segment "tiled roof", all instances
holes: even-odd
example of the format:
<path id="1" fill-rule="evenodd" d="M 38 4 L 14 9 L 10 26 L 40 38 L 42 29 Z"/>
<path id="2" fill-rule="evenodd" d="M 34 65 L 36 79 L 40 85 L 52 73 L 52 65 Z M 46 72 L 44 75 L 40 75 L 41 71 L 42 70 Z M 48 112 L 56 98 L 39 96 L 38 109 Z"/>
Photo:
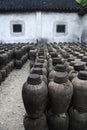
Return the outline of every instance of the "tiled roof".
<path id="1" fill-rule="evenodd" d="M 10 11 L 24 11 L 22 12 L 29 11 L 60 11 L 69 12 L 67 11 L 71 12 L 69 11 L 74 12 L 78 12 L 80 10 L 81 6 L 77 3 L 76 4 L 75 0 L 0 0 L 0 11 L 7 11 L 5 12 Z"/>
<path id="2" fill-rule="evenodd" d="M 82 8 L 81 8 L 79 12 L 80 16 L 81 15 L 87 14 L 87 6 L 86 6 Z"/>

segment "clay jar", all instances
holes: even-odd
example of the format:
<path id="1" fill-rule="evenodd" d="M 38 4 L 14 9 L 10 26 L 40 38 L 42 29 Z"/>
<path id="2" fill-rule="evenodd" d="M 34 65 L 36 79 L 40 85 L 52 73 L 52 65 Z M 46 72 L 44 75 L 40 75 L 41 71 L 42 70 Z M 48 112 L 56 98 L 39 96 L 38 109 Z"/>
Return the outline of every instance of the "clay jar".
<path id="1" fill-rule="evenodd" d="M 68 67 L 70 62 L 75 60 L 75 57 L 71 57 L 69 58 L 68 58 L 66 62 L 63 64 L 67 67 Z"/>
<path id="2" fill-rule="evenodd" d="M 69 80 L 68 81 L 68 77 L 66 73 L 60 73 L 62 72 L 58 73 L 57 73 L 53 81 L 50 82 L 48 86 L 49 93 L 51 105 L 53 113 L 57 114 L 66 113 L 67 110 L 71 101 L 72 96 L 73 92 L 73 87 Z"/>
<path id="3" fill-rule="evenodd" d="M 37 63 L 43 63 L 46 67 L 46 69 L 48 64 L 46 59 L 38 58 L 36 60 Z"/>
<path id="4" fill-rule="evenodd" d="M 42 68 L 46 68 L 47 70 L 47 67 L 45 63 L 39 63 L 35 62 L 34 67 L 35 68 L 39 68 L 37 67 Z"/>
<path id="5" fill-rule="evenodd" d="M 44 81 L 42 81 L 39 75 L 35 74 L 30 74 L 26 83 L 24 83 L 22 91 L 22 96 L 24 104 L 26 111 L 30 118 L 36 118 L 40 117 L 43 113 L 45 111 L 46 107 L 48 92 L 47 86 Z"/>
<path id="6" fill-rule="evenodd" d="M 23 123 L 25 128 L 25 130 L 48 130 L 47 122 L 46 117 L 44 114 L 42 116 L 36 119 L 32 119 L 28 117 L 30 116 L 26 115 L 25 115 Z"/>
<path id="7" fill-rule="evenodd" d="M 30 63 L 30 67 L 31 69 L 34 65 L 36 57 L 37 51 L 38 50 L 30 50 L 29 55 Z"/>
<path id="8" fill-rule="evenodd" d="M 55 57 L 57 58 L 53 58 L 53 66 L 56 66 L 58 64 L 62 64 L 63 62 L 61 58 Z"/>
<path id="9" fill-rule="evenodd" d="M 51 72 L 57 64 L 63 64 L 63 60 L 61 58 L 57 57 L 52 59 L 52 63 L 49 64 L 49 72 Z"/>
<path id="10" fill-rule="evenodd" d="M 79 71 L 84 70 L 85 70 L 85 64 L 83 63 L 76 63 L 74 66 L 74 70 L 72 70 L 69 74 L 69 80 L 71 81 L 77 76 Z"/>
<path id="11" fill-rule="evenodd" d="M 69 122 L 69 118 L 68 114 L 65 114 L 65 113 L 57 115 L 53 113 L 50 111 L 49 110 L 47 117 L 47 119 L 49 130 L 68 130 Z"/>
<path id="12" fill-rule="evenodd" d="M 56 65 L 54 69 L 49 73 L 49 79 L 48 77 L 49 81 L 52 81 L 54 78 L 57 72 L 65 72 L 66 71 L 66 67 L 62 64 L 57 64 L 59 65 Z"/>
<path id="13" fill-rule="evenodd" d="M 74 64 L 78 63 L 75 61 L 70 61 L 68 65 L 65 67 L 67 67 L 67 71 L 68 73 L 73 70 L 74 70 Z"/>
<path id="14" fill-rule="evenodd" d="M 58 56 L 59 55 L 55 52 L 50 52 L 51 58 L 54 58 Z"/>
<path id="15" fill-rule="evenodd" d="M 80 113 L 78 110 L 71 108 L 69 113 L 70 117 L 69 130 L 87 130 L 87 112 L 85 113 Z"/>
<path id="16" fill-rule="evenodd" d="M 32 74 L 39 74 L 42 80 L 47 84 L 47 70 L 44 68 L 35 68 L 33 67 L 30 72 Z"/>
<path id="17" fill-rule="evenodd" d="M 78 77 L 75 77 L 72 81 L 72 82 L 74 89 L 73 100 L 73 104 L 74 108 L 78 110 L 80 112 L 87 112 L 87 71 L 80 71 L 77 76 Z"/>
<path id="18" fill-rule="evenodd" d="M 83 56 L 81 60 L 81 61 L 86 63 L 87 66 L 87 56 Z"/>

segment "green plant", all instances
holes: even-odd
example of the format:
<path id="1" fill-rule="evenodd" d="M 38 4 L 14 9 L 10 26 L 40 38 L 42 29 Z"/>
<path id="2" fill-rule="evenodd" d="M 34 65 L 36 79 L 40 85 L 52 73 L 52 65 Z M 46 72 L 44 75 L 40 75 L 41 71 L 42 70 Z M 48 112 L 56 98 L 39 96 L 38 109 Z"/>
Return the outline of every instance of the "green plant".
<path id="1" fill-rule="evenodd" d="M 74 0 L 80 4 L 80 5 L 85 6 L 87 5 L 87 0 Z"/>

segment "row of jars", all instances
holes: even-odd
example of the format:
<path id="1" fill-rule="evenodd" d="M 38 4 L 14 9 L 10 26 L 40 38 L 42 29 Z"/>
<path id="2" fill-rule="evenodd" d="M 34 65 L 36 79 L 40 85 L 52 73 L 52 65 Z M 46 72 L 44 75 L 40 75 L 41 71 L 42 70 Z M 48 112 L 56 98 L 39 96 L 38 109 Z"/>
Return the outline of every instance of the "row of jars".
<path id="1" fill-rule="evenodd" d="M 52 80 L 53 77 L 56 77 L 53 75 L 57 75 L 60 71 L 64 72 L 65 71 L 64 66 L 66 67 L 66 70 L 68 74 L 69 78 L 69 79 L 72 83 L 73 87 L 73 94 L 71 102 L 69 107 L 70 109 L 69 111 L 68 109 L 70 119 L 69 124 L 69 130 L 82 130 L 82 129 L 86 130 L 87 128 L 87 104 L 86 100 L 87 94 L 87 70 L 86 64 L 87 66 L 87 60 L 86 51 L 83 51 L 79 46 L 75 45 L 79 48 L 74 48 L 75 46 L 72 46 L 73 50 L 74 50 L 72 54 L 72 50 L 69 49 L 71 48 L 68 48 L 71 45 L 68 45 L 68 47 L 65 44 L 64 48 L 63 45 L 61 50 L 59 46 L 58 47 L 56 46 L 57 49 L 56 52 L 52 52 L 52 48 L 50 48 L 51 50 L 51 57 L 49 61 L 49 69 L 50 71 L 53 67 L 54 69 L 49 74 L 49 81 Z M 57 130 L 57 124 L 56 126 L 54 122 L 53 126 L 54 125 L 55 130 Z M 55 117 L 55 121 L 59 120 L 56 115 Z M 56 67 L 54 67 L 55 65 L 56 62 Z M 62 87 L 61 87 L 60 91 L 61 91 Z M 51 122 L 53 121 L 51 118 Z M 52 126 L 51 127 L 53 130 Z M 67 53 L 66 51 L 67 49 Z M 62 62 L 62 66 L 61 64 Z M 62 110 L 61 108 L 60 110 Z M 79 52 L 81 53 L 78 53 Z M 62 67 L 59 67 L 60 66 Z M 54 79 L 55 81 L 55 78 Z M 60 103 L 61 105 L 61 102 Z M 58 125 L 58 122 L 57 123 Z"/>
<path id="2" fill-rule="evenodd" d="M 14 68 L 14 64 L 13 51 L 8 49 L 8 48 L 1 49 L 0 47 L 0 83 L 5 80 L 6 76 L 7 78 L 8 76 L 13 69 Z"/>
<path id="3" fill-rule="evenodd" d="M 45 55 L 43 54 L 46 52 L 46 48 L 45 47 L 45 52 L 43 49 L 39 49 L 37 46 L 37 54 L 35 51 L 36 55 L 36 59 L 35 57 L 34 61 L 33 58 L 34 55 L 31 55 L 31 54 L 33 51 L 34 50 L 30 51 L 30 61 L 31 68 L 29 76 L 26 82 L 27 83 L 24 83 L 22 91 L 22 96 L 23 100 L 27 115 L 25 115 L 23 123 L 24 125 L 25 130 L 48 130 L 48 128 L 46 116 L 46 111 L 48 99 L 48 95 L 47 78 L 47 71 L 48 63 Z M 33 62 L 32 63 L 32 59 L 33 61 Z"/>
<path id="4" fill-rule="evenodd" d="M 21 47 L 17 47 L 14 49 L 14 53 L 15 65 L 16 69 L 21 69 L 21 68 L 26 62 L 28 58 L 28 46 L 26 45 Z"/>
<path id="5" fill-rule="evenodd" d="M 22 44 L 0 44 L 0 83 L 6 79 L 10 73 L 14 68 L 21 68 L 23 64 L 27 61 L 28 57 L 29 45 L 31 44 L 26 44 L 20 43 Z"/>
<path id="6" fill-rule="evenodd" d="M 62 96 L 69 94 L 69 97 L 66 97 L 66 99 L 62 98 L 60 100 L 62 101 L 57 102 L 58 95 L 57 94 L 55 91 L 55 88 L 53 84 L 51 85 L 52 82 L 50 80 L 49 86 L 48 84 L 48 80 L 47 78 L 49 74 L 47 70 L 48 70 L 48 64 L 47 60 L 49 60 L 49 53 L 47 49 L 47 48 L 44 47 L 44 49 L 38 51 L 35 61 L 36 62 L 32 64 L 33 66 L 30 71 L 30 75 L 27 81 L 23 86 L 22 95 L 24 104 L 27 114 L 24 119 L 24 124 L 25 130 L 29 129 L 34 130 L 42 130 L 47 129 L 49 128 L 50 130 L 54 129 L 59 129 L 61 130 L 68 129 L 69 123 L 69 118 L 67 112 L 66 112 L 69 106 L 73 91 L 73 88 L 71 84 L 68 79 L 67 74 L 68 73 L 61 73 L 56 76 L 55 75 L 55 80 L 53 79 L 55 86 L 57 86 L 57 87 L 59 91 L 58 85 L 58 81 L 60 82 L 59 85 L 59 86 L 63 85 L 63 83 L 67 83 L 70 88 L 69 93 L 68 90 L 65 94 L 64 89 L 63 90 L 64 95 Z M 46 115 L 45 118 L 47 117 L 47 121 L 45 120 L 42 121 L 42 116 L 44 114 Z M 37 78 L 38 76 L 39 75 L 41 79 L 44 84 L 45 85 L 41 84 L 41 83 L 39 78 Z M 41 121 L 41 122 L 38 127 L 37 123 L 39 121 Z M 43 127 L 42 122 L 43 122 L 44 125 L 45 123 L 45 127 Z M 58 109 L 58 105 L 60 106 L 59 111 Z M 40 84 L 40 88 L 38 90 L 38 88 Z M 67 108 L 64 108 L 64 104 L 65 102 L 65 107 Z M 60 102 L 63 102 L 61 105 Z M 36 124 L 36 128 L 35 126 L 34 124 Z M 31 122 L 32 124 L 32 125 L 30 124 Z M 54 92 L 53 90 L 54 87 Z M 56 120 L 57 122 L 54 121 Z M 37 73 L 38 75 L 36 75 Z M 60 78 L 59 76 L 60 74 Z M 48 87 L 46 86 L 48 85 Z M 61 109 L 61 113 L 60 111 Z M 60 84 L 61 82 L 61 85 Z M 66 88 L 65 89 L 66 91 Z"/>
<path id="7" fill-rule="evenodd" d="M 63 45 L 57 45 L 57 44 L 45 44 L 45 46 L 42 45 L 37 45 L 36 48 L 34 48 L 34 51 L 36 51 L 34 54 L 34 60 L 31 58 L 32 64 L 31 68 L 32 68 L 30 72 L 31 74 L 39 74 L 39 75 L 42 81 L 44 81 L 45 82 L 45 88 L 47 88 L 48 94 L 47 98 L 46 97 L 45 104 L 47 102 L 47 107 L 45 106 L 45 110 L 42 110 L 42 114 L 41 115 L 44 115 L 45 123 L 42 124 L 45 124 L 47 130 L 49 128 L 49 130 L 81 130 L 83 128 L 85 130 L 87 129 L 87 126 L 86 125 L 87 119 L 86 113 L 87 107 L 86 107 L 86 96 L 87 96 L 87 90 L 86 87 L 87 87 L 86 82 L 87 82 L 86 62 L 87 62 L 86 52 L 84 50 L 82 50 L 81 46 L 78 45 L 77 43 L 75 46 L 72 44 L 72 45 L 64 44 L 64 46 Z M 27 116 L 24 117 L 24 125 L 26 129 L 27 130 L 27 128 L 32 130 L 33 127 L 33 130 L 36 130 L 39 129 L 38 126 L 37 128 L 33 125 L 42 122 L 42 120 L 39 120 L 42 119 L 43 116 L 38 116 L 36 118 L 33 119 L 29 114 L 28 112 Z M 36 78 L 35 77 L 38 77 L 36 75 L 33 75 L 34 76 L 35 80 L 32 80 L 32 83 L 34 81 L 35 84 L 36 84 Z M 32 99 L 35 107 L 35 99 L 33 100 L 33 98 L 30 98 L 32 103 Z M 24 98 L 28 103 L 28 97 Z M 25 85 L 26 86 L 23 91 L 25 90 L 26 91 L 26 87 L 29 87 L 29 86 Z M 44 129 L 44 127 L 40 126 L 40 129 L 43 128 L 42 130 Z M 39 78 L 38 83 L 40 85 Z M 29 96 L 31 94 L 29 93 L 29 95 L 27 94 L 27 96 Z M 44 102 L 40 103 L 44 105 Z M 46 117 L 47 117 L 47 123 L 46 123 Z M 36 99 L 38 100 L 39 103 L 39 98 Z M 31 53 L 31 57 L 33 53 Z M 28 88 L 27 92 L 28 92 L 29 88 Z M 47 128 L 47 124 L 48 124 L 48 128 Z M 32 75 L 29 76 L 32 77 Z M 28 85 L 30 85 L 31 82 Z M 32 109 L 33 107 L 30 108 Z M 28 123 L 30 122 L 31 124 Z M 41 50 L 40 48 L 42 48 Z M 47 85 L 48 87 L 46 87 Z M 36 87 L 36 89 L 38 88 Z M 45 115 L 43 113 L 45 113 Z M 34 120 L 32 121 L 32 119 Z M 43 91 L 44 94 L 44 91 Z M 27 107 L 28 108 L 29 106 Z M 46 94 L 46 92 L 45 93 Z M 34 112 L 33 113 L 34 114 Z"/>
<path id="8" fill-rule="evenodd" d="M 48 110 L 47 118 L 49 129 L 50 130 L 68 130 L 69 126 L 69 119 L 68 110 L 71 100 L 73 93 L 73 87 L 70 81 L 69 82 L 68 73 L 66 67 L 64 64 L 65 62 L 65 60 L 60 53 L 55 50 L 54 50 L 50 47 L 48 47 L 49 52 L 49 56 L 48 60 L 49 64 L 49 70 L 48 68 L 49 73 L 48 78 L 48 83 L 49 99 L 49 104 L 50 106 Z"/>

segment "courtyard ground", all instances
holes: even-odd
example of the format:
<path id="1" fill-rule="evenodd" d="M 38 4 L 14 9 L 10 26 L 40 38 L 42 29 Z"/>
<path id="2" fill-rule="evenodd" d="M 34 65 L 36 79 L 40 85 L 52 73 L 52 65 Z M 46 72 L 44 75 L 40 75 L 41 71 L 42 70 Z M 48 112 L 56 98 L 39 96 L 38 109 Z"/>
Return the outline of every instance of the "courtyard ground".
<path id="1" fill-rule="evenodd" d="M 29 74 L 29 61 L 27 61 L 27 63 L 21 68 L 23 69 L 17 70 L 13 70 L 8 77 L 0 86 L 0 130 L 24 130 L 23 123 L 23 118 L 25 114 L 25 111 L 22 100 L 22 87 L 27 78 Z"/>

